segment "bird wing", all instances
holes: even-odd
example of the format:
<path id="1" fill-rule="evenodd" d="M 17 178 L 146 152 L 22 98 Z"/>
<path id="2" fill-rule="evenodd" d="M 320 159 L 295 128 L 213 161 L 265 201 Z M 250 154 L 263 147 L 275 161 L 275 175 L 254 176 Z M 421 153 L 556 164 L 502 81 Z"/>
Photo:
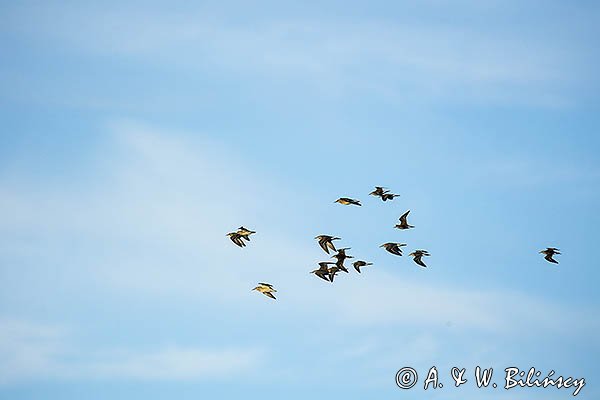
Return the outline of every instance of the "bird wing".
<path id="1" fill-rule="evenodd" d="M 328 241 L 326 238 L 321 238 L 323 239 L 320 239 L 318 243 L 319 243 L 320 247 L 328 254 L 329 254 L 329 250 L 327 245 Z"/>
<path id="2" fill-rule="evenodd" d="M 389 251 L 394 254 L 397 255 L 402 256 L 402 249 L 396 244 L 394 244 L 390 249 Z"/>
<path id="3" fill-rule="evenodd" d="M 410 211 L 409 209 L 408 211 L 403 214 L 399 219 L 402 225 L 408 225 L 407 220 L 407 216 L 409 215 Z"/>
<path id="4" fill-rule="evenodd" d="M 321 270 L 317 270 L 316 272 L 315 270 L 315 275 L 319 276 L 318 277 L 327 281 L 329 281 L 328 274 L 329 276 L 329 272 L 327 270 L 326 272 Z"/>
<path id="5" fill-rule="evenodd" d="M 276 298 L 271 292 L 264 292 L 262 293 L 269 297 L 273 299 L 277 299 Z"/>
<path id="6" fill-rule="evenodd" d="M 554 263 L 558 264 L 558 260 L 557 262 L 554 258 L 553 260 L 553 254 L 551 253 L 547 254 L 546 255 L 544 258 L 548 261 L 552 263 Z"/>
<path id="7" fill-rule="evenodd" d="M 331 250 L 336 251 L 336 250 L 335 246 L 331 240 L 329 240 L 326 242 L 326 246 L 328 246 Z M 328 250 L 327 253 L 329 254 Z"/>
<path id="8" fill-rule="evenodd" d="M 240 247 L 244 247 L 247 245 L 241 240 L 240 236 L 234 235 L 233 234 L 230 238 L 233 243 Z"/>
<path id="9" fill-rule="evenodd" d="M 427 267 L 423 261 L 422 260 L 422 256 L 420 253 L 419 255 L 415 255 L 414 260 L 414 262 L 420 266 L 425 268 Z"/>

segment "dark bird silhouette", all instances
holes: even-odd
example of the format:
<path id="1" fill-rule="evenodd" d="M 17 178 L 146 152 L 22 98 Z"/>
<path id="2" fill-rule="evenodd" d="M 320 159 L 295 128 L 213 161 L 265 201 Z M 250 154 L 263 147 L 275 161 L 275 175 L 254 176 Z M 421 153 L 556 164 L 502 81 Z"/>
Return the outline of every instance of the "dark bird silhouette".
<path id="1" fill-rule="evenodd" d="M 553 257 L 555 255 L 560 255 L 561 253 L 559 249 L 551 247 L 550 247 L 538 252 L 545 255 L 545 260 L 552 263 L 558 264 L 558 260 L 557 262 Z"/>
<path id="2" fill-rule="evenodd" d="M 406 212 L 399 218 L 400 222 L 399 224 L 395 225 L 395 228 L 403 230 L 413 228 L 415 227 L 413 225 L 409 225 L 407 221 L 407 218 L 410 212 L 410 210 L 409 210 Z"/>
<path id="3" fill-rule="evenodd" d="M 402 251 L 401 247 L 406 246 L 406 244 L 402 243 L 397 243 L 389 242 L 379 246 L 385 248 L 386 251 L 390 252 L 390 253 L 398 256 L 402 256 Z"/>
<path id="4" fill-rule="evenodd" d="M 392 200 L 396 197 L 397 197 L 401 196 L 398 194 L 388 193 L 384 193 L 381 197 L 384 202 L 388 200 Z"/>
<path id="5" fill-rule="evenodd" d="M 242 248 L 246 246 L 246 245 L 242 239 L 243 236 L 239 234 L 236 232 L 232 232 L 227 234 L 233 243 Z M 246 240 L 249 240 L 249 238 L 246 238 Z"/>
<path id="6" fill-rule="evenodd" d="M 374 191 L 368 194 L 375 196 L 380 197 L 384 202 L 388 200 L 392 200 L 400 195 L 396 194 L 390 193 L 388 189 L 383 187 L 376 186 Z"/>
<path id="7" fill-rule="evenodd" d="M 273 292 L 277 292 L 277 290 L 275 290 L 271 284 L 265 283 L 260 283 L 252 290 L 256 290 L 268 297 L 273 298 L 271 299 L 276 299 L 276 298 L 273 294 Z"/>
<path id="8" fill-rule="evenodd" d="M 330 277 L 330 273 L 328 265 L 332 265 L 336 263 L 330 262 L 319 262 L 318 265 L 320 266 L 319 269 L 309 272 L 314 274 L 320 278 L 329 282 L 331 282 Z"/>
<path id="9" fill-rule="evenodd" d="M 351 249 L 349 248 L 343 248 L 337 250 L 337 254 L 333 255 L 332 258 L 336 258 L 337 262 L 336 261 L 336 266 L 338 269 L 343 271 L 347 273 L 349 272 L 345 266 L 343 264 L 346 259 L 350 258 L 354 258 L 353 256 L 347 255 L 345 251 Z"/>
<path id="10" fill-rule="evenodd" d="M 352 205 L 361 206 L 361 204 L 359 200 L 352 199 L 350 198 L 342 197 L 337 200 L 334 202 L 344 205 Z"/>
<path id="11" fill-rule="evenodd" d="M 430 256 L 429 252 L 426 250 L 416 250 L 411 253 L 408 255 L 413 257 L 414 262 L 420 266 L 426 268 L 426 264 L 422 261 L 422 257 L 425 256 Z"/>
<path id="12" fill-rule="evenodd" d="M 363 261 L 362 260 L 358 260 L 353 263 L 353 265 L 355 269 L 358 273 L 361 273 L 360 268 L 366 266 L 372 265 L 372 263 Z"/>
<path id="13" fill-rule="evenodd" d="M 336 248 L 332 242 L 334 240 L 338 240 L 341 238 L 332 236 L 326 235 L 320 235 L 315 237 L 315 239 L 317 239 L 320 246 L 328 255 L 330 249 L 336 252 Z"/>

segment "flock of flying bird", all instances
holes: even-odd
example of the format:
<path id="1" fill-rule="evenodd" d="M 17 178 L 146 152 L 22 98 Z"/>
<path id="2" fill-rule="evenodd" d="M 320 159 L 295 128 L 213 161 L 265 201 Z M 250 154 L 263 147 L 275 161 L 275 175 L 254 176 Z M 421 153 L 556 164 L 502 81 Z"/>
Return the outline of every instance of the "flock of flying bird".
<path id="1" fill-rule="evenodd" d="M 353 256 L 346 254 L 347 247 L 337 249 L 332 241 L 341 239 L 342 238 L 328 235 L 319 235 L 314 238 L 318 241 L 319 246 L 329 255 L 330 251 L 337 252 L 330 258 L 336 258 L 335 262 L 327 261 L 318 262 L 319 268 L 309 272 L 324 280 L 333 283 L 335 276 L 341 271 L 349 274 L 349 271 L 343 263 L 348 259 L 354 258 Z M 232 242 L 242 248 L 246 246 L 246 242 L 250 242 L 250 236 L 256 232 L 241 226 L 235 232 L 231 232 L 227 234 Z M 376 186 L 374 190 L 369 195 L 380 197 L 382 201 L 392 200 L 400 195 L 392 193 L 387 189 L 383 187 Z M 406 243 L 387 242 L 380 246 L 393 255 L 399 256 L 403 256 L 402 247 L 406 246 Z M 429 251 L 420 249 L 412 251 L 409 255 L 417 265 L 424 268 L 428 267 L 421 258 L 430 256 Z M 258 283 L 258 285 L 253 289 L 273 299 L 276 299 L 274 293 L 278 291 L 269 283 Z M 558 248 L 550 247 L 538 252 L 545 255 L 545 260 L 552 263 L 559 264 L 552 256 L 561 254 Z M 399 221 L 394 227 L 403 231 L 415 227 L 409 224 L 407 220 L 410 209 L 400 216 Z M 344 205 L 348 205 L 361 206 L 360 200 L 344 197 L 342 197 L 334 202 Z M 372 265 L 372 263 L 361 260 L 357 260 L 351 264 L 357 272 L 361 274 L 361 268 Z"/>

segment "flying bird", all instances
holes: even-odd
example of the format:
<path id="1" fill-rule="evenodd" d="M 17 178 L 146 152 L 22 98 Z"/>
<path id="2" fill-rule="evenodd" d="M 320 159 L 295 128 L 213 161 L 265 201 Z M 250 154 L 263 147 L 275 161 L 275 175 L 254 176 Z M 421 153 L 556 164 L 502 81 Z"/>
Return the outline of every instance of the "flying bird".
<path id="1" fill-rule="evenodd" d="M 422 257 L 425 256 L 430 256 L 429 252 L 426 250 L 416 250 L 411 253 L 408 255 L 413 257 L 414 262 L 420 266 L 425 268 L 427 267 L 423 261 L 422 262 Z"/>
<path id="2" fill-rule="evenodd" d="M 543 250 L 538 253 L 545 254 L 545 260 L 552 263 L 558 264 L 558 260 L 557 262 L 553 257 L 555 255 L 559 255 L 561 254 L 559 250 L 559 249 L 551 247 L 550 247 Z"/>
<path id="3" fill-rule="evenodd" d="M 361 273 L 360 268 L 366 266 L 372 265 L 372 263 L 363 261 L 362 260 L 358 260 L 353 263 L 353 265 L 355 269 L 358 273 Z"/>
<path id="4" fill-rule="evenodd" d="M 347 255 L 345 251 L 351 249 L 349 248 L 342 248 L 337 250 L 337 254 L 333 255 L 332 258 L 336 258 L 337 262 L 335 263 L 337 268 L 347 273 L 349 272 L 345 266 L 343 264 L 346 259 L 350 258 L 354 258 L 353 256 Z"/>
<path id="5" fill-rule="evenodd" d="M 248 229 L 242 226 L 240 227 L 239 227 L 236 233 L 242 237 L 243 238 L 249 241 L 250 240 L 249 237 L 250 235 L 255 233 L 257 232 Z"/>
<path id="6" fill-rule="evenodd" d="M 410 212 L 410 210 L 409 210 L 406 212 L 399 218 L 400 222 L 400 223 L 395 225 L 395 228 L 403 230 L 413 228 L 415 227 L 413 225 L 409 225 L 407 221 L 407 218 Z"/>
<path id="7" fill-rule="evenodd" d="M 383 187 L 376 186 L 374 191 L 368 194 L 375 196 L 380 197 L 384 202 L 388 200 L 392 200 L 400 195 L 396 194 L 390 193 L 388 189 Z"/>
<path id="8" fill-rule="evenodd" d="M 276 298 L 273 294 L 273 292 L 277 292 L 277 290 L 275 290 L 271 284 L 265 283 L 258 283 L 258 286 L 251 290 L 256 290 L 268 297 L 273 298 L 271 299 L 276 299 Z"/>
<path id="9" fill-rule="evenodd" d="M 397 197 L 401 196 L 398 194 L 388 193 L 384 193 L 381 197 L 384 202 L 388 200 L 392 200 L 396 197 Z"/>
<path id="10" fill-rule="evenodd" d="M 342 197 L 335 201 L 335 203 L 339 203 L 343 205 L 352 205 L 361 206 L 361 204 L 359 200 L 352 199 L 350 198 Z"/>
<path id="11" fill-rule="evenodd" d="M 389 242 L 379 246 L 385 248 L 386 251 L 390 252 L 390 253 L 398 256 L 402 256 L 402 251 L 401 247 L 406 246 L 406 244 L 402 243 L 397 243 Z"/>
<path id="12" fill-rule="evenodd" d="M 242 248 L 246 246 L 246 245 L 242 239 L 243 236 L 236 232 L 231 232 L 227 234 L 233 243 Z M 249 240 L 249 238 L 246 238 L 246 240 Z"/>
<path id="13" fill-rule="evenodd" d="M 320 278 L 327 281 L 332 281 L 330 278 L 330 273 L 328 265 L 331 265 L 336 263 L 330 262 L 319 262 L 319 269 L 309 272 L 314 274 Z"/>
<path id="14" fill-rule="evenodd" d="M 332 242 L 334 240 L 338 240 L 341 238 L 327 235 L 320 235 L 315 237 L 315 239 L 319 241 L 318 242 L 321 248 L 328 254 L 330 249 L 336 252 L 336 248 Z"/>
<path id="15" fill-rule="evenodd" d="M 376 186 L 374 191 L 373 191 L 368 195 L 379 196 L 389 192 L 389 190 L 387 188 Z"/>

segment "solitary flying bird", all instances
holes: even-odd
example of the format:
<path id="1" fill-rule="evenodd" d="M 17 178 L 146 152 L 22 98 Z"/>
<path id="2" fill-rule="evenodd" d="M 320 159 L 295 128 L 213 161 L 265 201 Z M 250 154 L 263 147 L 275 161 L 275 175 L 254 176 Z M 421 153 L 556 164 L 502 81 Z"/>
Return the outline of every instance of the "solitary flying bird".
<path id="1" fill-rule="evenodd" d="M 336 258 L 337 262 L 336 261 L 336 266 L 341 270 L 347 273 L 349 272 L 345 266 L 343 264 L 346 259 L 350 258 L 354 258 L 353 256 L 347 255 L 345 251 L 351 249 L 349 248 L 342 248 L 337 250 L 337 254 L 333 255 L 332 258 Z"/>
<path id="2" fill-rule="evenodd" d="M 332 242 L 334 240 L 338 240 L 341 238 L 332 236 L 326 235 L 320 235 L 315 237 L 315 239 L 317 239 L 320 246 L 328 255 L 330 249 L 336 252 L 336 248 Z"/>
<path id="3" fill-rule="evenodd" d="M 314 273 L 318 277 L 327 281 L 333 281 L 331 280 L 330 279 L 330 273 L 328 265 L 334 264 L 336 263 L 330 262 L 319 262 L 319 264 L 320 268 L 310 272 L 310 273 Z"/>
<path id="4" fill-rule="evenodd" d="M 399 218 L 400 222 L 399 224 L 395 225 L 395 228 L 403 230 L 413 228 L 415 227 L 413 225 L 409 225 L 407 221 L 407 216 L 409 215 L 410 211 L 409 209 L 407 212 L 406 212 Z"/>
<path id="5" fill-rule="evenodd" d="M 395 255 L 402 256 L 402 251 L 401 247 L 406 246 L 406 244 L 402 243 L 397 243 L 389 242 L 380 246 L 380 247 L 384 247 L 386 251 L 390 252 L 390 253 Z"/>
<path id="6" fill-rule="evenodd" d="M 372 265 L 372 263 L 360 260 L 355 262 L 354 261 L 353 265 L 355 269 L 358 273 L 361 273 L 360 268 L 366 266 Z"/>
<path id="7" fill-rule="evenodd" d="M 273 299 L 277 299 L 276 298 L 273 294 L 273 292 L 277 292 L 277 290 L 275 290 L 271 284 L 265 283 L 260 283 L 252 290 L 256 290 Z"/>
<path id="8" fill-rule="evenodd" d="M 350 198 L 342 197 L 337 200 L 334 202 L 344 205 L 352 205 L 361 206 L 361 204 L 359 200 L 352 199 Z"/>
<path id="9" fill-rule="evenodd" d="M 427 267 L 423 261 L 422 262 L 422 257 L 425 256 L 430 256 L 429 252 L 426 250 L 415 250 L 415 251 L 409 254 L 409 256 L 412 256 L 415 263 L 425 268 Z"/>
<path id="10" fill-rule="evenodd" d="M 551 247 L 550 247 L 546 249 L 539 252 L 539 253 L 544 254 L 545 254 L 545 260 L 552 263 L 558 264 L 558 260 L 557 262 L 553 257 L 555 255 L 559 255 L 561 254 L 559 250 L 559 249 Z"/>

